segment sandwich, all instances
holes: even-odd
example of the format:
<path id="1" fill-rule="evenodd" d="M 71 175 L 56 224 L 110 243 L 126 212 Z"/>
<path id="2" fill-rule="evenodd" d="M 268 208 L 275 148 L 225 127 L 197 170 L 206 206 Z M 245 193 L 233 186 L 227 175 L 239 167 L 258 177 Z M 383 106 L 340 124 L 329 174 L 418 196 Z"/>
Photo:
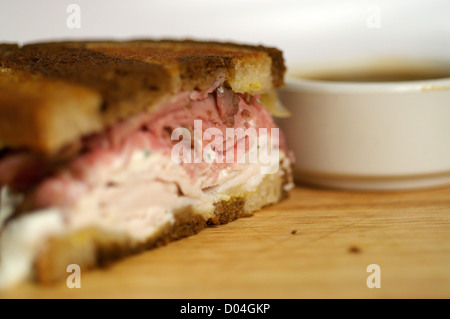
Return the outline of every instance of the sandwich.
<path id="1" fill-rule="evenodd" d="M 276 89 L 284 85 L 285 66 L 282 52 L 275 48 L 240 44 L 186 40 L 131 40 L 127 41 L 88 41 L 37 43 L 22 45 L 0 43 L 0 286 L 9 286 L 25 280 L 41 283 L 50 283 L 66 278 L 68 265 L 76 264 L 83 270 L 105 266 L 119 259 L 196 233 L 208 226 L 227 223 L 282 200 L 293 186 L 291 168 L 292 160 L 282 133 L 274 122 L 274 116 L 289 116 L 278 100 Z"/>

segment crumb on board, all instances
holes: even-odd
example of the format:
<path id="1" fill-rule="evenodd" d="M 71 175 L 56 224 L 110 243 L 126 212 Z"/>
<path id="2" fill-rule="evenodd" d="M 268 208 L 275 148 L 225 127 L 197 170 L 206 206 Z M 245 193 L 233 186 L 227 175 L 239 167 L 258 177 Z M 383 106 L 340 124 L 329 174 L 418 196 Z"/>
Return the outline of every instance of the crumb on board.
<path id="1" fill-rule="evenodd" d="M 359 247 L 355 246 L 350 246 L 348 250 L 349 253 L 360 253 L 361 251 L 361 249 Z"/>

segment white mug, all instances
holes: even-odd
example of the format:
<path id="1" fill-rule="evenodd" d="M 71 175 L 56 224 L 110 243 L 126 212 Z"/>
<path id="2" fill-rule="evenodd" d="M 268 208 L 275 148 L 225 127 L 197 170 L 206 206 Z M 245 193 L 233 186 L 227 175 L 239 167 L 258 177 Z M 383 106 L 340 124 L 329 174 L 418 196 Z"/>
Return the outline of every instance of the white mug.
<path id="1" fill-rule="evenodd" d="M 344 82 L 313 80 L 288 76 L 285 87 L 279 90 L 280 100 L 291 113 L 290 117 L 276 120 L 285 134 L 288 145 L 295 155 L 294 172 L 295 179 L 300 182 L 320 186 L 343 189 L 374 191 L 383 191 L 433 187 L 450 185 L 450 77 L 440 79 L 382 82 Z"/>

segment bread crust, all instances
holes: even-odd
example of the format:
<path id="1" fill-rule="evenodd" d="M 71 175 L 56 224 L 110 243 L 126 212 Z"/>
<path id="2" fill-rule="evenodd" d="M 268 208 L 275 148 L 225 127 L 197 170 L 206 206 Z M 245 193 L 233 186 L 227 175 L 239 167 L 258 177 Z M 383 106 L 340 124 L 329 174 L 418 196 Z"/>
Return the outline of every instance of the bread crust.
<path id="1" fill-rule="evenodd" d="M 0 44 L 0 127 L 3 123 L 4 129 L 0 130 L 0 144 L 12 147 L 24 147 L 48 154 L 54 153 L 68 143 L 69 138 L 74 139 L 83 135 L 100 131 L 127 117 L 144 110 L 148 110 L 156 107 L 172 95 L 185 90 L 205 90 L 218 78 L 223 77 L 236 92 L 258 94 L 283 85 L 283 79 L 285 68 L 281 51 L 274 48 L 236 44 L 232 43 L 206 42 L 190 40 L 132 40 L 123 42 L 113 41 L 90 41 L 41 43 L 29 44 L 22 47 L 12 44 Z M 39 88 L 43 86 L 51 88 L 56 83 L 65 87 L 67 94 L 62 98 L 70 108 L 66 113 L 71 115 L 57 114 L 64 124 L 64 135 L 59 128 L 45 122 L 40 125 L 33 125 L 40 113 L 53 118 L 57 107 L 48 108 L 63 102 L 53 94 L 45 94 Z M 30 115 L 22 117 L 11 117 L 11 101 L 14 101 L 14 109 Z M 84 88 L 86 95 L 85 100 L 76 100 L 79 95 L 76 91 Z M 70 121 L 73 117 L 86 120 L 89 125 L 80 126 L 79 121 Z M 29 136 L 45 136 L 40 139 L 21 138 L 22 135 Z M 12 82 L 15 76 L 26 80 Z M 85 103 L 95 103 L 86 108 Z M 4 125 L 8 122 L 16 125 Z"/>

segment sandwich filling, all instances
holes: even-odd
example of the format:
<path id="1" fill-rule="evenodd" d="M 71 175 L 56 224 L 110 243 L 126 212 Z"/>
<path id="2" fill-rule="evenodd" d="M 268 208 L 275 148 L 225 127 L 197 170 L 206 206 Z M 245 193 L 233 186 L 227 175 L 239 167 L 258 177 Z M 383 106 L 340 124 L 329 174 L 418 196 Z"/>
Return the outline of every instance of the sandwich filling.
<path id="1" fill-rule="evenodd" d="M 49 237 L 93 226 L 113 232 L 123 233 L 137 241 L 143 242 L 163 226 L 174 222 L 174 212 L 184 207 L 191 207 L 194 212 L 208 219 L 214 212 L 214 204 L 235 195 L 239 196 L 256 190 L 264 178 L 263 167 L 270 172 L 279 172 L 280 162 L 284 169 L 288 169 L 290 161 L 281 132 L 273 133 L 277 128 L 270 114 L 261 102 L 261 96 L 235 93 L 221 81 L 204 92 L 194 91 L 182 92 L 172 97 L 155 110 L 142 112 L 122 121 L 102 132 L 83 137 L 67 146 L 58 153 L 50 157 L 27 150 L 12 150 L 4 149 L 0 155 L 0 184 L 2 191 L 0 201 L 0 284 L 18 281 L 30 274 L 34 257 Z M 267 160 L 248 161 L 251 154 L 265 154 Z M 256 137 L 249 134 L 228 134 L 230 129 L 256 133 Z M 183 134 L 173 134 L 178 129 L 182 129 Z M 292 187 L 292 181 L 284 187 Z"/>

